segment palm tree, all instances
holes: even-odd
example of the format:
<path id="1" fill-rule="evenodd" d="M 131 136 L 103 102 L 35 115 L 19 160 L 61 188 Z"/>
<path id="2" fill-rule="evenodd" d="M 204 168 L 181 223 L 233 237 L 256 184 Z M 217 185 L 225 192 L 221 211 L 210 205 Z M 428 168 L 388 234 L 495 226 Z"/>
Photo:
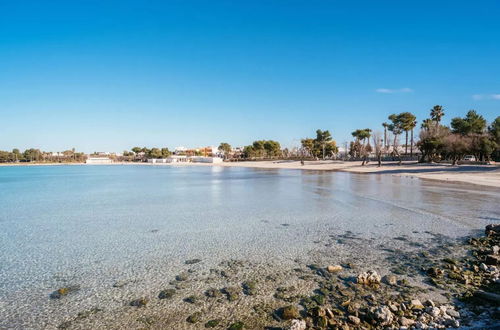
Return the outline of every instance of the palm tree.
<path id="1" fill-rule="evenodd" d="M 413 130 L 416 124 L 416 118 L 412 113 L 408 112 L 404 112 L 400 114 L 399 115 L 402 125 L 402 127 L 405 133 L 405 137 L 406 141 L 405 146 L 405 155 L 407 155 L 408 139 L 408 131 Z"/>
<path id="2" fill-rule="evenodd" d="M 421 128 L 427 130 L 427 131 L 432 127 L 433 121 L 432 119 L 427 119 L 423 120 L 423 121 L 421 125 Z"/>
<path id="3" fill-rule="evenodd" d="M 409 126 L 410 126 L 411 132 L 411 138 L 410 153 L 411 158 L 413 155 L 413 149 L 414 139 L 413 135 L 415 126 L 416 128 L 417 123 L 416 116 L 415 118 L 411 123 Z"/>
<path id="4" fill-rule="evenodd" d="M 433 121 L 434 121 L 438 124 L 436 125 L 439 126 L 441 119 L 444 115 L 444 111 L 442 106 L 438 105 L 436 105 L 431 109 L 430 114 L 430 115 Z"/>
<path id="5" fill-rule="evenodd" d="M 384 126 L 384 146 L 386 149 L 388 145 L 387 142 L 387 129 L 389 125 L 388 123 L 384 122 L 385 123 L 382 123 L 383 128 Z"/>

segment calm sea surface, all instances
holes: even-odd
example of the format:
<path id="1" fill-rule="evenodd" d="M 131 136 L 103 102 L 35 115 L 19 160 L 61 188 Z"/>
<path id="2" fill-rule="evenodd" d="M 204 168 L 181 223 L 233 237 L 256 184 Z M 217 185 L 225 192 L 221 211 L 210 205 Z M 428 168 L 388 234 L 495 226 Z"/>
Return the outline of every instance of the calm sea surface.
<path id="1" fill-rule="evenodd" d="M 459 237 L 475 233 L 486 224 L 500 222 L 500 193 L 497 189 L 458 184 L 447 184 L 399 177 L 342 173 L 207 167 L 131 166 L 52 166 L 0 167 L 0 328 L 44 327 L 50 325 L 51 316 L 75 313 L 104 299 L 110 306 L 124 302 L 107 292 L 115 281 L 134 277 L 142 280 L 129 289 L 131 295 L 156 283 L 159 275 L 175 274 L 179 265 L 189 258 L 201 258 L 208 264 L 229 258 L 243 258 L 251 260 L 272 260 L 278 264 L 302 257 L 327 233 L 351 231 L 357 235 L 382 241 L 403 235 L 417 239 L 420 232 L 428 231 L 452 237 Z M 78 284 L 81 288 L 72 304 L 62 305 L 49 299 L 49 293 L 67 284 Z"/>

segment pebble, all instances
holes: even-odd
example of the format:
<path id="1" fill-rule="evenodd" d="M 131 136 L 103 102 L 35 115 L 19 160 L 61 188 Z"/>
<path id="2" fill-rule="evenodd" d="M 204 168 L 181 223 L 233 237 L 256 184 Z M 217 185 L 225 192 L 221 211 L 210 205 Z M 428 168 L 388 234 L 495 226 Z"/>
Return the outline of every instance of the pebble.
<path id="1" fill-rule="evenodd" d="M 334 273 L 339 272 L 343 270 L 343 267 L 340 265 L 330 265 L 327 267 L 327 271 L 331 273 Z"/>

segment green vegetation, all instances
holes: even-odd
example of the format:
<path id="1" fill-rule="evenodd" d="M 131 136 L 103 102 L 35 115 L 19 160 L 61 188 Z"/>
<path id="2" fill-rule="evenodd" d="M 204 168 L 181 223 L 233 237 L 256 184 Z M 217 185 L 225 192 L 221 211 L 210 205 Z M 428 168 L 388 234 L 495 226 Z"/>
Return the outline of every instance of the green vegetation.
<path id="1" fill-rule="evenodd" d="M 319 129 L 316 132 L 316 139 L 309 138 L 301 139 L 301 145 L 305 152 L 307 156 L 312 156 L 312 157 L 325 159 L 327 157 L 331 157 L 338 153 L 338 148 L 335 141 L 332 139 L 331 134 L 328 130 L 323 131 Z"/>
<path id="2" fill-rule="evenodd" d="M 85 154 L 80 152 L 76 152 L 75 149 L 63 151 L 64 152 L 48 152 L 42 151 L 38 149 L 30 148 L 21 153 L 19 149 L 13 149 L 11 152 L 7 151 L 0 151 L 0 163 L 19 162 L 45 162 L 49 163 L 58 162 L 58 163 L 65 162 L 83 162 L 86 158 Z"/>
<path id="3" fill-rule="evenodd" d="M 252 142 L 254 144 L 244 147 L 243 153 L 245 158 L 278 158 L 282 156 L 282 152 L 281 147 L 279 142 L 271 140 L 260 140 Z"/>

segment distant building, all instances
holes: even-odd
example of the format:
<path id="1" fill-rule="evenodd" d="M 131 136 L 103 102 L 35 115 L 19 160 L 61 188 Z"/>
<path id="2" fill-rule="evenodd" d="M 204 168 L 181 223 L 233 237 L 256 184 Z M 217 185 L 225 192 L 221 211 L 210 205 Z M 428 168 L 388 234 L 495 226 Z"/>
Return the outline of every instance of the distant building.
<path id="1" fill-rule="evenodd" d="M 88 157 L 86 160 L 86 164 L 109 164 L 113 162 L 109 157 Z"/>
<path id="2" fill-rule="evenodd" d="M 191 157 L 191 161 L 197 163 L 222 163 L 223 161 L 223 159 L 218 157 L 210 157 L 194 156 L 196 157 Z"/>

